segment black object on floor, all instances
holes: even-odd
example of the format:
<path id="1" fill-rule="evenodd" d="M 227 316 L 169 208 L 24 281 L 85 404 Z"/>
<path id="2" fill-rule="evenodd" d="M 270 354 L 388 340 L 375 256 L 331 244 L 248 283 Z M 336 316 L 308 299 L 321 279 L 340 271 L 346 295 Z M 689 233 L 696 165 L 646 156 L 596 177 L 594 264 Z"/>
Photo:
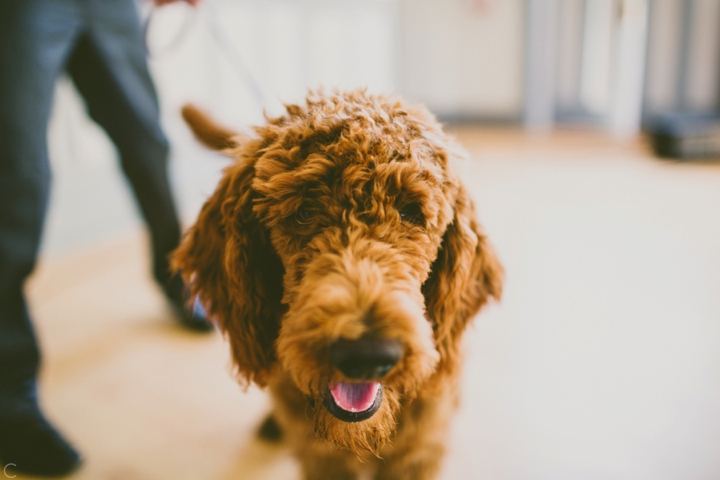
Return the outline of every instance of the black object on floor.
<path id="1" fill-rule="evenodd" d="M 674 112 L 656 115 L 650 122 L 648 130 L 650 134 L 654 151 L 660 157 L 684 159 L 720 158 L 720 114 L 713 112 Z"/>
<path id="2" fill-rule="evenodd" d="M 41 416 L 36 416 L 28 419 L 4 421 L 0 422 L 0 465 L 6 469 L 6 474 L 21 474 L 53 477 L 66 475 L 77 469 L 81 462 L 81 458 L 77 451 Z"/>

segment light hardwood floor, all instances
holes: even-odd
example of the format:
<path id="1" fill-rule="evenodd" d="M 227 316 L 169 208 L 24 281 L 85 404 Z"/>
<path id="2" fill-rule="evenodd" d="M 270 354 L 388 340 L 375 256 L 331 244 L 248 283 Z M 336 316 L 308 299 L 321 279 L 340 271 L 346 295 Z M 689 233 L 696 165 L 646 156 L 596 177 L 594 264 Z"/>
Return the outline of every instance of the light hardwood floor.
<path id="1" fill-rule="evenodd" d="M 720 479 L 720 164 L 685 164 L 655 160 L 640 141 L 621 143 L 582 131 L 565 131 L 549 136 L 528 136 L 515 130 L 462 128 L 456 132 L 473 157 L 459 166 L 478 203 L 480 216 L 507 269 L 505 298 L 482 313 L 468 333 L 462 409 L 456 419 L 442 480 Z M 265 394 L 253 388 L 244 393 L 232 380 L 226 346 L 218 333 L 199 337 L 174 326 L 165 303 L 149 277 L 142 234 L 131 230 L 98 246 L 45 259 L 28 288 L 45 358 L 42 376 L 42 401 L 51 417 L 86 456 L 85 465 L 73 480 L 297 479 L 297 467 L 287 448 L 257 442 L 253 432 L 269 407 Z"/>

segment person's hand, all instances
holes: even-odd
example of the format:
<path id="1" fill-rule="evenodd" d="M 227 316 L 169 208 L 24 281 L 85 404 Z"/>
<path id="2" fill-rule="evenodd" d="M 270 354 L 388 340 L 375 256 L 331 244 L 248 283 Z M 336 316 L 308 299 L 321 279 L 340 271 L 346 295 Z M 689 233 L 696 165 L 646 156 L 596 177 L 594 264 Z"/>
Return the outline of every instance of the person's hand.
<path id="1" fill-rule="evenodd" d="M 183 1 L 194 6 L 197 6 L 200 2 L 202 0 L 153 0 L 156 6 L 161 6 L 173 3 L 180 1 Z"/>

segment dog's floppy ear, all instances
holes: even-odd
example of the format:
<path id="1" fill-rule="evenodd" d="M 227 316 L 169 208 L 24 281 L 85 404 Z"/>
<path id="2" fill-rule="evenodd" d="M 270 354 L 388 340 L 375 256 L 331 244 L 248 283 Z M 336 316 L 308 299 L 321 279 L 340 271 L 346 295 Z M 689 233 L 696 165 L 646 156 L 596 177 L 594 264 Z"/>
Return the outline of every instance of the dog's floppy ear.
<path id="1" fill-rule="evenodd" d="M 254 175 L 255 154 L 260 141 L 255 140 L 236 149 L 239 161 L 227 169 L 217 189 L 203 207 L 196 223 L 187 233 L 174 255 L 173 266 L 181 270 L 194 296 L 198 294 L 209 315 L 228 336 L 240 379 L 246 383 L 254 382 L 262 386 L 266 384 L 269 371 L 275 360 L 274 343 L 277 337 L 283 308 L 281 304 L 284 268 L 268 237 L 268 233 L 253 211 L 253 191 L 251 186 Z"/>
<path id="2" fill-rule="evenodd" d="M 438 256 L 432 266 L 430 275 L 423 286 L 427 313 L 434 325 L 436 341 L 441 357 L 440 369 L 454 370 L 459 360 L 459 340 L 468 322 L 490 298 L 499 299 L 502 292 L 503 270 L 489 242 L 485 236 L 476 218 L 474 204 L 464 188 L 460 186 L 454 209 L 454 216 L 444 235 Z"/>

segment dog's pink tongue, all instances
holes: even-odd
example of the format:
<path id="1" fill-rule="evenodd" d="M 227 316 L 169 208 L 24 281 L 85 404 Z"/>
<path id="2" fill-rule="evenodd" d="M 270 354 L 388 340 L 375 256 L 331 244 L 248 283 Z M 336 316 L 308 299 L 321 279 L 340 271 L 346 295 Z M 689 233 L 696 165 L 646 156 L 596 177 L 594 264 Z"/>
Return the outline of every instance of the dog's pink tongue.
<path id="1" fill-rule="evenodd" d="M 381 384 L 377 382 L 367 383 L 353 383 L 339 382 L 330 385 L 330 391 L 336 404 L 343 410 L 351 412 L 361 412 L 369 409 L 373 404 L 377 396 Z"/>

